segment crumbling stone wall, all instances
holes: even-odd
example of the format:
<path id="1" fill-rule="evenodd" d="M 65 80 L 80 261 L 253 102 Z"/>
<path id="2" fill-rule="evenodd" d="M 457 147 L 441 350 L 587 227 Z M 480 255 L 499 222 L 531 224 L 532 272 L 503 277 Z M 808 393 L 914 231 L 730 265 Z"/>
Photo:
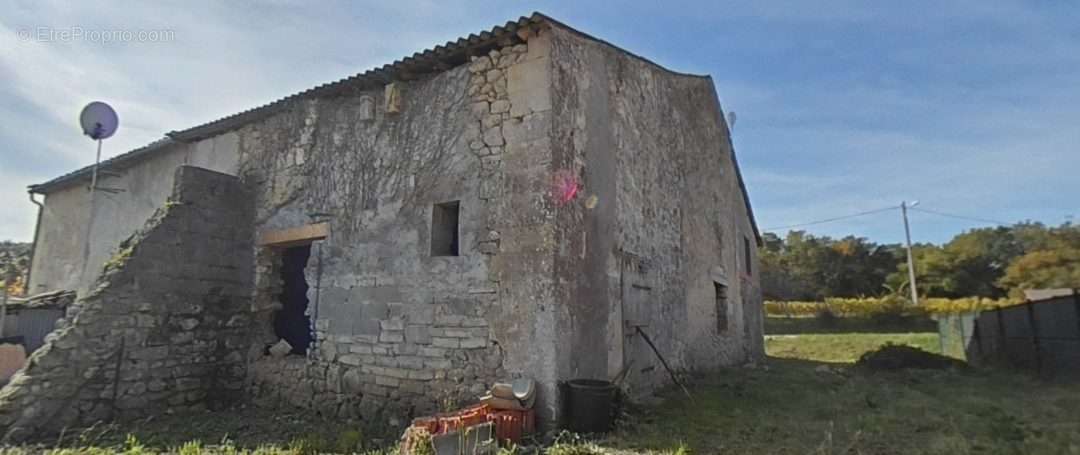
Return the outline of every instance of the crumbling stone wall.
<path id="1" fill-rule="evenodd" d="M 140 231 L 125 241 L 106 265 L 94 289 L 69 308 L 67 316 L 0 393 L 0 428 L 10 440 L 111 418 L 129 419 L 158 414 L 168 410 L 185 411 L 226 404 L 240 398 L 245 373 L 244 356 L 251 337 L 249 331 L 252 272 L 253 205 L 250 193 L 235 177 L 185 165 L 176 170 L 173 193 L 165 207 L 159 209 Z"/>
<path id="2" fill-rule="evenodd" d="M 254 306 L 262 333 L 249 355 L 253 362 L 250 379 L 253 398 L 259 402 L 284 402 L 331 415 L 379 419 L 384 415 L 405 417 L 434 411 L 441 403 L 471 402 L 495 380 L 527 375 L 540 381 L 542 413 L 554 414 L 554 326 L 547 317 L 553 310 L 551 207 L 548 198 L 550 168 L 546 38 L 538 32 L 525 44 L 508 45 L 473 58 L 473 62 L 416 80 L 395 82 L 386 88 L 303 102 L 289 111 L 239 130 L 242 174 L 256 184 L 256 224 L 259 231 L 298 227 L 319 218 L 331 223 L 330 236 L 315 243 L 305 273 L 315 342 L 306 357 L 273 358 L 262 349 L 278 340 L 269 327 L 281 293 L 280 252 L 272 248 L 258 248 Z M 431 255 L 432 205 L 450 201 L 460 201 L 459 256 Z"/>

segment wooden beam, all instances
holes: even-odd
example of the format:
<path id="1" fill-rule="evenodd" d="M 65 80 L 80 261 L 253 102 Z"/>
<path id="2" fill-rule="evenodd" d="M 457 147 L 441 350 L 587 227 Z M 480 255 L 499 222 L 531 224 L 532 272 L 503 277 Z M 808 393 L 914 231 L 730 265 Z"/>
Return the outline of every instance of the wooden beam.
<path id="1" fill-rule="evenodd" d="M 283 229 L 264 232 L 259 235 L 258 242 L 258 246 L 281 248 L 301 245 L 324 239 L 329 235 L 330 228 L 329 223 L 324 222 L 322 223 L 310 224 L 293 228 Z"/>

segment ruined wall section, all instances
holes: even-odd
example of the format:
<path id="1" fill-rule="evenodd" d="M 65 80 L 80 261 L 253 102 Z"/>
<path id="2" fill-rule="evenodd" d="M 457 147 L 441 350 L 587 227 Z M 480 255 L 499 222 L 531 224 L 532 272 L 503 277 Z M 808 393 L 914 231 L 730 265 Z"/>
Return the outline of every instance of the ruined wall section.
<path id="1" fill-rule="evenodd" d="M 123 168 L 107 167 L 100 173 L 98 186 L 107 190 L 94 193 L 96 212 L 91 222 L 89 210 L 89 178 L 66 187 L 53 190 L 45 197 L 36 243 L 29 290 L 31 294 L 59 290 L 78 290 L 85 293 L 97 280 L 97 273 L 121 242 L 143 227 L 143 223 L 161 207 L 172 193 L 176 167 L 190 165 L 235 175 L 237 164 L 237 134 L 225 134 L 193 143 L 173 143 L 151 153 L 147 158 Z M 81 274 L 88 223 L 91 240 L 85 275 Z"/>
<path id="2" fill-rule="evenodd" d="M 439 403 L 472 401 L 496 379 L 518 376 L 536 377 L 553 397 L 554 377 L 543 377 L 545 359 L 553 356 L 553 328 L 540 322 L 551 301 L 550 252 L 554 245 L 542 226 L 550 222 L 545 200 L 548 183 L 546 51 L 532 40 L 475 57 L 471 63 L 413 81 L 395 81 L 392 87 L 303 102 L 287 112 L 241 130 L 241 172 L 263 189 L 256 195 L 258 231 L 296 227 L 312 222 L 312 214 L 331 223 L 330 237 L 315 243 L 305 272 L 316 341 L 307 357 L 266 357 L 261 349 L 253 349 L 252 392 L 259 401 L 288 403 L 332 415 L 375 418 L 384 411 L 398 417 L 432 412 Z M 258 248 L 255 308 L 263 328 L 261 347 L 277 341 L 269 327 L 281 287 L 278 253 L 271 248 Z M 432 256 L 432 205 L 452 201 L 460 202 L 459 256 Z"/>
<path id="3" fill-rule="evenodd" d="M 185 165 L 176 171 L 174 190 L 164 208 L 158 210 L 142 229 L 122 243 L 108 263 L 94 289 L 68 309 L 68 317 L 0 392 L 0 426 L 9 440 L 113 418 L 128 419 L 160 414 L 168 410 L 187 411 L 227 404 L 243 397 L 244 353 L 250 342 L 248 315 L 252 274 L 252 200 L 249 192 L 235 177 Z"/>
<path id="4" fill-rule="evenodd" d="M 646 391 L 667 381 L 667 374 L 642 339 L 624 321 L 640 322 L 671 365 L 680 369 L 704 369 L 743 362 L 754 356 L 760 328 L 751 327 L 753 312 L 760 310 L 760 290 L 743 265 L 743 236 L 755 239 L 738 183 L 728 133 L 710 78 L 674 73 L 614 47 L 567 31 L 555 30 L 552 53 L 556 66 L 553 78 L 558 123 L 554 127 L 556 160 L 583 179 L 582 201 L 559 211 L 562 251 L 556 265 L 557 277 L 568 280 L 575 276 L 588 277 L 567 289 L 569 333 L 575 334 L 567 350 L 574 353 L 564 367 L 572 376 L 613 377 L 633 359 L 628 385 Z M 728 284 L 727 326 L 723 331 L 718 328 L 713 279 Z"/>

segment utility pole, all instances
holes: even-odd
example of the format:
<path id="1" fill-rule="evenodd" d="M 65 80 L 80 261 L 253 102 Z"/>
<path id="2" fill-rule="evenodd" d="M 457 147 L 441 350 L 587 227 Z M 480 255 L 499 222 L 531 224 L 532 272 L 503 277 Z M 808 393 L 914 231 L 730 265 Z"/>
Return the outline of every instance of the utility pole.
<path id="1" fill-rule="evenodd" d="M 908 206 L 906 201 L 902 201 L 901 206 L 903 218 L 906 240 L 907 260 L 909 279 L 909 286 L 913 305 L 917 306 L 918 304 L 915 269 L 912 250 L 911 237 L 909 223 L 907 213 Z M 914 201 L 910 207 L 918 206 L 918 201 Z"/>

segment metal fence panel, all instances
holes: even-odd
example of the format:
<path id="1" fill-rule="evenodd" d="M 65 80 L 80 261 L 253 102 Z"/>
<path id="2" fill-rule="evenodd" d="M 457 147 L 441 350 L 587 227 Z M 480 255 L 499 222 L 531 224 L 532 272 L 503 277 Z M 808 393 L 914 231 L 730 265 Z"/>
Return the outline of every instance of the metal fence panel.
<path id="1" fill-rule="evenodd" d="M 1038 337 L 1046 339 L 1080 339 L 1080 325 L 1077 312 L 1077 304 L 1070 298 L 1037 303 L 1033 307 L 1037 324 Z"/>
<path id="2" fill-rule="evenodd" d="M 26 345 L 25 344 L 27 354 L 31 353 L 43 345 L 45 336 L 54 330 L 56 321 L 64 315 L 63 310 L 47 308 L 33 308 L 20 311 L 16 318 L 17 322 L 10 335 L 20 336 L 24 337 Z M 5 331 L 5 334 L 10 333 Z"/>
<path id="3" fill-rule="evenodd" d="M 967 357 L 972 363 L 986 365 L 994 364 L 1033 371 L 1048 377 L 1080 378 L 1080 296 L 1075 295 L 1032 302 L 1017 306 L 982 312 L 975 320 L 972 339 L 966 341 Z M 943 343 L 951 337 L 954 325 L 960 324 L 960 330 L 966 330 L 960 317 L 957 322 L 941 323 Z"/>

